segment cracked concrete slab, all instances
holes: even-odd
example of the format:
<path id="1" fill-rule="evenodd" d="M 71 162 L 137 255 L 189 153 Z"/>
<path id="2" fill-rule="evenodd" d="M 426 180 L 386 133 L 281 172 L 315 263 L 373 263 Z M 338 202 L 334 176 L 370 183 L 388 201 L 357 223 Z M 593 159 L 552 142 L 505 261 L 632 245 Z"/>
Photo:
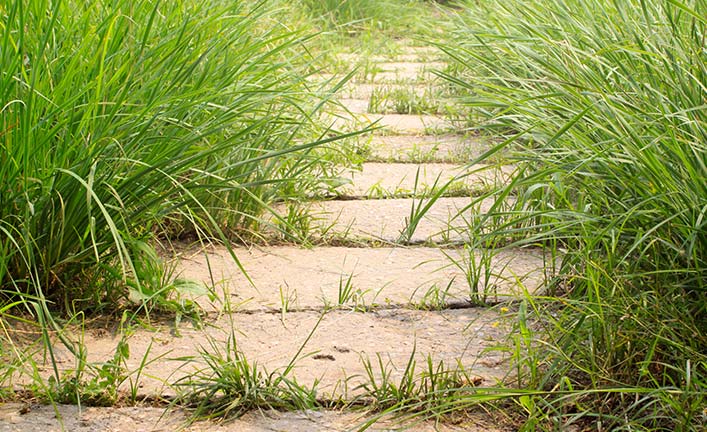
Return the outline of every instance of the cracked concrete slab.
<path id="1" fill-rule="evenodd" d="M 367 144 L 370 149 L 372 159 L 394 162 L 443 162 L 462 163 L 469 162 L 480 155 L 490 147 L 489 143 L 477 137 L 467 137 L 460 135 L 377 135 L 369 139 Z"/>
<path id="2" fill-rule="evenodd" d="M 0 404 L 0 432 L 57 432 L 62 431 L 85 432 L 172 432 L 176 431 L 191 432 L 274 432 L 278 431 L 297 432 L 321 431 L 326 432 L 340 432 L 349 431 L 358 427 L 373 417 L 374 414 L 363 412 L 344 412 L 337 410 L 310 410 L 295 412 L 282 412 L 270 410 L 249 413 L 237 419 L 188 422 L 189 414 L 186 410 L 158 408 L 146 406 L 126 407 L 80 407 L 73 405 L 60 405 L 54 406 L 23 403 Z M 411 421 L 400 423 L 390 418 L 385 417 L 367 430 L 374 432 L 397 430 L 401 428 L 410 432 L 467 432 L 498 431 L 488 419 L 469 417 L 455 424 L 444 425 L 433 421 Z"/>
<path id="3" fill-rule="evenodd" d="M 212 300 L 206 295 L 191 297 L 207 311 L 237 310 L 242 311 L 318 310 L 328 307 L 359 308 L 382 307 L 442 308 L 476 299 L 477 290 L 468 283 L 473 260 L 479 262 L 482 255 L 490 251 L 473 251 L 466 249 L 445 249 L 421 247 L 403 248 L 399 247 L 387 248 L 319 247 L 309 249 L 293 246 L 271 246 L 231 249 L 246 272 L 247 278 L 226 247 L 214 247 L 203 249 L 187 249 L 181 252 L 175 270 L 178 276 L 210 286 L 217 297 Z M 485 300 L 489 302 L 505 301 L 523 297 L 523 291 L 536 292 L 544 285 L 543 256 L 539 250 L 512 249 L 504 251 L 494 251 L 489 263 L 491 275 L 486 284 Z"/>
<path id="4" fill-rule="evenodd" d="M 331 238 L 355 241 L 396 243 L 400 242 L 445 244 L 469 240 L 473 233 L 469 232 L 468 221 L 475 215 L 484 214 L 490 211 L 494 203 L 492 199 L 477 200 L 469 197 L 444 197 L 436 200 L 419 220 L 413 232 L 408 228 L 410 218 L 414 215 L 412 211 L 426 205 L 426 199 L 405 198 L 370 200 L 338 200 L 314 202 L 306 206 L 310 219 L 309 235 L 313 237 Z M 274 209 L 285 217 L 287 213 L 287 206 L 278 204 Z"/>
<path id="5" fill-rule="evenodd" d="M 351 399 L 365 394 L 365 384 L 371 382 L 365 365 L 370 362 L 374 379 L 379 382 L 384 371 L 393 382 L 400 381 L 412 354 L 416 361 L 415 377 L 425 372 L 428 355 L 435 364 L 441 363 L 452 369 L 463 367 L 467 375 L 474 378 L 474 385 L 494 386 L 507 375 L 506 356 L 500 352 L 488 349 L 505 341 L 516 315 L 506 310 L 482 308 L 463 309 L 432 311 L 398 309 L 363 312 L 342 310 L 252 314 L 246 313 L 218 314 L 195 323 L 183 319 L 181 323 L 153 322 L 147 327 L 133 329 L 125 341 L 129 345 L 130 357 L 124 364 L 130 372 L 140 370 L 139 394 L 151 396 L 172 396 L 178 393 L 180 379 L 201 372 L 205 377 L 214 375 L 213 365 L 227 365 L 236 361 L 265 373 L 282 373 L 292 364 L 288 377 L 307 387 L 316 387 L 319 396 L 325 399 Z M 65 336 L 74 339 L 80 338 L 85 345 L 86 361 L 96 363 L 111 361 L 121 339 L 114 328 L 83 328 L 65 330 Z M 75 356 L 58 342 L 53 348 L 58 370 L 70 373 L 76 366 Z M 37 358 L 41 373 L 50 375 L 52 368 Z M 127 392 L 131 380 L 138 379 L 134 372 L 121 388 Z M 205 362 L 204 352 L 210 357 L 212 367 Z"/>
<path id="6" fill-rule="evenodd" d="M 342 177 L 350 179 L 351 183 L 337 188 L 337 193 L 344 195 L 374 198 L 383 198 L 425 195 L 446 185 L 447 189 L 446 195 L 470 194 L 475 191 L 482 192 L 492 187 L 506 182 L 513 171 L 513 166 L 498 166 L 477 165 L 470 167 L 450 164 L 436 163 L 413 164 L 409 163 L 363 163 L 360 169 L 342 173 Z"/>

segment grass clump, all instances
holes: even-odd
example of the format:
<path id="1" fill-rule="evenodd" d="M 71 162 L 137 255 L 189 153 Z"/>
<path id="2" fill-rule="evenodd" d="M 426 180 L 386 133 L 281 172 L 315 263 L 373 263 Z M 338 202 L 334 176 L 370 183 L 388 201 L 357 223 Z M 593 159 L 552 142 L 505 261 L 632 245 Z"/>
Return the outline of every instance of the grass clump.
<path id="1" fill-rule="evenodd" d="M 0 93 L 2 97 L 0 128 L 0 280 L 5 300 L 19 294 L 50 300 L 69 310 L 93 307 L 127 296 L 126 284 L 142 298 L 151 298 L 164 287 L 148 287 L 142 273 L 160 265 L 150 246 L 156 235 L 171 238 L 194 234 L 225 238 L 227 234 L 249 229 L 272 200 L 291 191 L 294 177 L 301 192 L 328 166 L 326 159 L 311 152 L 320 133 L 312 120 L 318 105 L 310 97 L 302 75 L 307 60 L 290 61 L 291 53 L 300 50 L 304 39 L 281 26 L 263 27 L 271 12 L 268 4 L 220 1 L 165 3 L 120 1 L 109 6 L 96 2 L 11 1 L 0 10 L 4 17 L 0 30 Z"/>
<path id="2" fill-rule="evenodd" d="M 442 47 L 460 67 L 458 73 L 445 76 L 462 90 L 469 115 L 484 119 L 477 128 L 510 138 L 495 150 L 516 145 L 513 162 L 520 167 L 512 182 L 486 195 L 501 201 L 516 197 L 511 210 L 475 218 L 469 228 L 486 236 L 542 246 L 553 256 L 562 258 L 548 293 L 566 295 L 530 300 L 537 320 L 537 343 L 524 344 L 517 357 L 527 366 L 519 384 L 546 392 L 524 398 L 522 404 L 528 429 L 561 429 L 574 422 L 607 429 L 656 430 L 698 430 L 704 427 L 705 387 L 707 380 L 707 219 L 707 127 L 704 113 L 707 76 L 704 48 L 707 10 L 703 1 L 535 1 L 509 1 L 491 6 L 470 2 L 459 18 L 455 40 Z"/>
<path id="3" fill-rule="evenodd" d="M 216 239 L 225 242 L 257 228 L 261 217 L 276 199 L 314 193 L 332 170 L 338 137 L 315 121 L 324 101 L 305 83 L 311 60 L 303 46 L 310 38 L 279 24 L 274 2 L 189 1 L 183 2 L 119 1 L 108 4 L 95 1 L 12 0 L 0 6 L 0 232 L 0 328 L 4 329 L 1 353 L 0 387 L 11 386 L 16 376 L 27 375 L 37 396 L 52 401 L 110 404 L 119 399 L 118 387 L 133 378 L 125 374 L 123 352 L 109 366 L 88 365 L 83 342 L 72 343 L 62 328 L 84 317 L 78 311 L 107 313 L 125 307 L 138 309 L 137 314 L 158 310 L 198 318 L 198 307 L 184 296 L 188 293 L 210 294 L 204 287 L 178 279 L 162 258 L 158 245 L 181 239 Z M 38 373 L 29 343 L 13 343 L 18 330 L 11 327 L 18 321 L 28 322 L 53 370 L 51 383 Z M 76 359 L 75 372 L 61 373 L 54 359 L 54 344 L 63 344 Z M 68 323 L 55 317 L 58 310 L 69 317 Z"/>
<path id="4" fill-rule="evenodd" d="M 390 30 L 398 26 L 410 23 L 413 18 L 415 7 L 419 7 L 419 0 L 394 1 L 384 0 L 301 0 L 304 9 L 312 19 L 318 22 L 324 30 L 336 30 L 354 34 L 369 30 Z"/>
<path id="5" fill-rule="evenodd" d="M 287 376 L 290 369 L 282 373 L 269 373 L 259 368 L 257 363 L 249 362 L 237 347 L 233 334 L 227 341 L 223 350 L 216 341 L 210 340 L 210 350 L 202 349 L 201 357 L 205 364 L 204 368 L 177 381 L 174 385 L 180 392 L 176 402 L 193 409 L 192 418 L 197 419 L 220 417 L 232 418 L 240 416 L 253 409 L 300 410 L 309 409 L 318 407 L 315 388 L 311 388 L 298 384 L 295 379 Z"/>
<path id="6" fill-rule="evenodd" d="M 447 112 L 449 108 L 446 103 L 442 100 L 443 96 L 440 91 L 435 90 L 432 86 L 428 86 L 420 92 L 414 87 L 398 87 L 374 89 L 369 99 L 368 112 L 385 114 L 389 113 L 400 114 L 439 114 Z"/>

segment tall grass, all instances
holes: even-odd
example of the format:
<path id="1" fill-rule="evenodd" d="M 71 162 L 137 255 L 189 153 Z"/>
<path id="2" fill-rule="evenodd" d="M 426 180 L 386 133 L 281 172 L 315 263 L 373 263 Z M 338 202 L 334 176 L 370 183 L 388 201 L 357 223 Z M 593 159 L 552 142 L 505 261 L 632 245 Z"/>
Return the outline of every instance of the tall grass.
<path id="1" fill-rule="evenodd" d="M 147 280 L 139 275 L 156 265 L 149 241 L 156 236 L 177 236 L 192 232 L 215 236 L 248 230 L 271 201 L 290 189 L 296 176 L 303 194 L 309 186 L 305 179 L 327 170 L 327 162 L 310 149 L 333 139 L 318 140 L 318 126 L 311 120 L 320 104 L 312 99 L 303 79 L 308 57 L 301 55 L 304 37 L 269 21 L 269 3 L 214 0 L 198 2 L 35 0 L 13 0 L 0 7 L 0 281 L 3 298 L 26 294 L 56 302 L 68 309 L 95 307 L 107 301 L 160 293 L 163 287 L 146 287 Z"/>
<path id="2" fill-rule="evenodd" d="M 302 0 L 302 5 L 305 11 L 313 18 L 325 29 L 347 28 L 353 31 L 360 30 L 373 24 L 373 26 L 382 25 L 394 15 L 394 5 L 390 2 L 386 1 L 364 0 L 345 0 L 341 1 L 327 0 Z"/>
<path id="3" fill-rule="evenodd" d="M 454 40 L 443 47 L 462 72 L 445 77 L 457 85 L 470 115 L 484 119 L 479 129 L 510 137 L 511 159 L 519 168 L 515 180 L 490 194 L 504 200 L 515 195 L 514 209 L 476 219 L 469 228 L 480 235 L 540 246 L 564 259 L 549 287 L 549 294 L 562 296 L 528 299 L 528 309 L 538 317 L 536 341 L 518 350 L 517 360 L 527 366 L 519 384 L 548 392 L 518 401 L 526 414 L 525 428 L 560 429 L 573 422 L 591 423 L 594 428 L 634 430 L 699 430 L 705 423 L 707 355 L 707 54 L 705 47 L 707 7 L 703 0 L 623 1 L 601 0 L 515 0 L 499 3 L 467 2 L 467 10 L 460 14 Z"/>
<path id="4" fill-rule="evenodd" d="M 426 2 L 419 0 L 300 0 L 303 11 L 323 30 L 327 31 L 336 30 L 342 34 L 357 35 L 374 33 L 379 37 L 388 37 L 412 29 L 416 30 L 411 34 L 417 34 L 428 27 L 419 14 L 424 7 Z"/>

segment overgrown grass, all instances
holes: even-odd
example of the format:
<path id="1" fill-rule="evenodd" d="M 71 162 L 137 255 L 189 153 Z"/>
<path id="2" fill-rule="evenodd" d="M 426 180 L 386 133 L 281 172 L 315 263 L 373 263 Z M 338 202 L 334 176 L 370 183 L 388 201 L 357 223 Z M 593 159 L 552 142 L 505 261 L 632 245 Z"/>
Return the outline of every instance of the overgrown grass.
<path id="1" fill-rule="evenodd" d="M 478 128 L 509 137 L 516 149 L 513 162 L 520 167 L 513 181 L 488 194 L 503 203 L 512 195 L 516 200 L 510 210 L 473 218 L 468 229 L 492 239 L 542 246 L 554 256 L 564 257 L 547 294 L 563 296 L 528 299 L 528 315 L 538 321 L 521 332 L 533 342 L 518 345 L 516 360 L 522 365 L 519 384 L 542 392 L 517 399 L 526 416 L 525 429 L 561 430 L 573 422 L 611 430 L 698 430 L 705 425 L 707 366 L 707 186 L 706 63 L 705 38 L 707 9 L 704 1 L 676 0 L 657 1 L 512 1 L 490 5 L 468 1 L 466 11 L 460 14 L 454 41 L 442 47 L 460 67 L 459 74 L 444 76 L 461 88 L 470 115 L 486 119 Z"/>
<path id="2" fill-rule="evenodd" d="M 28 2 L 14 1 L 1 8 L 0 93 L 2 97 L 0 128 L 0 278 L 4 299 L 19 293 L 47 299 L 68 310 L 91 308 L 128 296 L 137 299 L 168 297 L 169 281 L 156 280 L 154 288 L 143 274 L 160 265 L 149 243 L 154 236 L 178 237 L 189 233 L 220 238 L 249 229 L 269 203 L 280 195 L 292 193 L 294 177 L 300 194 L 315 185 L 317 176 L 327 171 L 327 161 L 310 149 L 332 139 L 320 140 L 317 125 L 311 120 L 320 104 L 312 98 L 302 76 L 308 57 L 291 55 L 301 49 L 304 38 L 280 26 L 266 26 L 271 8 L 264 2 L 249 4 L 222 1 L 167 3 L 121 1 L 109 4 L 35 0 Z"/>
<path id="3" fill-rule="evenodd" d="M 456 64 L 443 76 L 459 90 L 469 118 L 484 120 L 476 129 L 509 138 L 482 156 L 490 159 L 512 146 L 518 171 L 513 181 L 475 199 L 497 198 L 491 212 L 468 220 L 477 245 L 541 246 L 548 252 L 551 283 L 546 297 L 528 297 L 519 307 L 519 323 L 509 350 L 514 354 L 519 390 L 478 388 L 428 361 L 428 377 L 416 383 L 408 373 L 399 384 L 386 380 L 371 380 L 367 389 L 383 408 L 443 413 L 510 399 L 526 430 L 564 430 L 573 424 L 596 429 L 651 430 L 699 430 L 705 426 L 707 366 L 706 233 L 707 195 L 705 5 L 703 0 L 615 1 L 512 0 L 502 3 L 467 2 L 451 41 L 442 46 Z M 307 60 L 304 37 L 277 24 L 285 9 L 274 12 L 266 1 L 249 4 L 221 1 L 164 3 L 118 1 L 109 7 L 95 2 L 16 0 L 0 7 L 0 296 L 0 327 L 13 309 L 24 308 L 40 321 L 45 344 L 49 344 L 49 303 L 69 311 L 100 308 L 129 300 L 188 313 L 187 303 L 172 302 L 179 291 L 195 288 L 169 277 L 153 248 L 152 240 L 190 235 L 226 238 L 249 230 L 275 198 L 307 195 L 330 170 L 329 161 L 314 149 L 334 140 L 311 121 L 322 103 L 312 100 L 303 75 L 318 68 Z M 182 399 L 205 416 L 237 414 L 254 407 L 303 408 L 316 406 L 315 392 L 287 377 L 292 365 L 282 374 L 265 374 L 246 361 L 231 339 L 224 349 L 215 345 L 201 353 L 207 367 L 179 383 L 185 391 Z M 334 34 L 325 43 L 340 43 L 356 33 L 362 46 L 382 47 L 377 30 L 417 29 L 430 36 L 431 25 L 388 2 L 302 2 L 308 15 Z M 87 364 L 78 346 L 76 379 L 59 377 L 44 390 L 54 400 L 75 401 L 95 396 L 99 403 L 112 403 L 127 375 L 124 352 L 117 348 L 114 360 L 82 381 Z M 0 379 L 11 375 L 25 357 L 2 337 Z M 468 265 L 472 296 L 484 297 L 485 262 L 481 259 Z M 444 192 L 444 186 L 411 211 L 409 238 L 416 222 Z M 309 220 L 294 209 L 282 231 L 309 230 Z"/>
<path id="4" fill-rule="evenodd" d="M 422 2 L 418 0 L 393 1 L 387 0 L 300 0 L 304 10 L 326 30 L 334 30 L 350 34 L 359 34 L 363 32 L 382 30 L 400 30 L 404 27 L 419 23 L 414 16 Z"/>
<path id="5" fill-rule="evenodd" d="M 363 61 L 357 65 L 364 73 L 370 65 L 367 56 L 392 57 L 402 53 L 401 46 L 422 43 L 421 41 L 438 37 L 440 27 L 448 21 L 436 19 L 443 14 L 443 9 L 434 2 L 419 0 L 298 0 L 289 10 L 294 9 L 294 14 L 323 33 L 316 41 L 316 48 L 322 55 L 318 66 L 332 73 L 348 73 L 353 65 L 353 57 L 345 58 L 352 54 L 363 55 Z M 398 43 L 403 38 L 404 44 Z"/>

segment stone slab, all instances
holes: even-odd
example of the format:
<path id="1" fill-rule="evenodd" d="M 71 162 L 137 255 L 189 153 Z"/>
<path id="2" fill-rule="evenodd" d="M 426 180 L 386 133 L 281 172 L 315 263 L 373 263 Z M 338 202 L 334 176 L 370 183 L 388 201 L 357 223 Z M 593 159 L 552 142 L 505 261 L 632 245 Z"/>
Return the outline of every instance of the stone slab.
<path id="1" fill-rule="evenodd" d="M 343 99 L 367 100 L 375 93 L 385 93 L 404 92 L 419 97 L 423 97 L 428 94 L 432 94 L 434 90 L 434 86 L 427 84 L 406 84 L 362 83 L 352 83 L 346 84 L 339 94 Z"/>
<path id="2" fill-rule="evenodd" d="M 434 135 L 446 131 L 454 130 L 453 124 L 440 116 L 432 115 L 383 114 L 341 112 L 334 114 L 324 114 L 322 119 L 325 125 L 335 130 L 345 131 L 352 130 L 357 130 L 370 125 L 374 125 L 382 129 L 383 134 L 420 135 Z"/>
<path id="3" fill-rule="evenodd" d="M 424 199 L 400 198 L 377 200 L 339 200 L 314 202 L 309 205 L 307 211 L 311 218 L 310 235 L 314 237 L 335 238 L 366 242 L 377 241 L 396 243 L 401 239 L 401 233 L 406 230 L 413 206 L 418 208 L 425 205 Z M 468 240 L 473 233 L 468 232 L 467 220 L 477 213 L 486 213 L 491 209 L 493 202 L 489 199 L 481 201 L 474 209 L 470 208 L 472 198 L 465 197 L 455 198 L 438 198 L 420 220 L 414 233 L 405 240 L 414 243 L 448 244 Z M 285 217 L 287 210 L 286 206 L 280 205 L 273 209 Z"/>
<path id="4" fill-rule="evenodd" d="M 308 249 L 290 246 L 232 249 L 250 279 L 245 276 L 226 247 L 212 247 L 201 250 L 187 249 L 180 253 L 176 269 L 178 276 L 210 286 L 217 296 L 213 301 L 206 296 L 193 297 L 206 311 L 222 311 L 226 310 L 247 311 L 320 310 L 330 307 L 341 307 L 345 309 L 361 309 L 376 307 L 442 308 L 471 300 L 472 292 L 467 280 L 467 273 L 471 259 L 479 259 L 481 252 L 462 249 L 412 248 L 375 248 L 319 247 Z M 544 284 L 542 254 L 536 250 L 513 249 L 494 253 L 490 268 L 493 274 L 487 287 L 487 301 L 494 302 L 518 298 L 523 295 L 521 285 L 531 292 L 538 292 Z M 349 296 L 345 295 L 346 287 L 351 287 Z"/>
<path id="5" fill-rule="evenodd" d="M 381 160 L 395 162 L 441 162 L 464 163 L 469 162 L 480 155 L 489 148 L 489 143 L 477 137 L 467 137 L 460 135 L 387 135 L 376 135 L 369 140 L 367 144 L 371 153 L 370 158 L 374 160 Z"/>
<path id="6" fill-rule="evenodd" d="M 421 83 L 433 81 L 436 77 L 433 71 L 438 70 L 443 70 L 447 65 L 439 62 L 384 62 L 377 64 L 363 75 L 358 75 L 354 77 L 354 82 L 385 83 Z"/>
<path id="7" fill-rule="evenodd" d="M 248 413 L 239 419 L 188 422 L 189 412 L 179 409 L 166 409 L 146 406 L 126 407 L 80 407 L 72 405 L 36 405 L 24 403 L 9 403 L 0 405 L 0 432 L 58 432 L 62 431 L 85 432 L 169 432 L 177 431 L 192 432 L 273 432 L 277 431 L 296 432 L 324 431 L 341 432 L 354 430 L 371 418 L 371 414 L 334 410 L 310 410 L 298 412 L 281 412 L 270 410 Z M 490 419 L 481 418 L 467 419 L 460 423 L 450 424 L 414 421 L 402 424 L 385 417 L 366 430 L 373 432 L 403 429 L 410 432 L 451 432 L 464 431 L 477 432 L 488 431 L 493 432 L 502 430 L 494 427 Z"/>
<path id="8" fill-rule="evenodd" d="M 448 183 L 453 182 L 448 189 L 450 194 L 468 193 L 472 191 L 483 191 L 495 185 L 504 184 L 508 179 L 513 170 L 512 166 L 493 166 L 477 165 L 470 167 L 451 164 L 435 163 L 416 164 L 406 163 L 363 163 L 360 170 L 354 170 L 344 173 L 342 177 L 349 179 L 352 183 L 338 188 L 336 192 L 343 195 L 373 198 L 384 198 L 426 195 Z"/>
<path id="9" fill-rule="evenodd" d="M 152 322 L 150 329 L 134 329 L 128 339 L 130 358 L 125 362 L 129 371 L 140 370 L 139 393 L 145 395 L 170 396 L 178 393 L 174 383 L 201 370 L 208 377 L 214 370 L 206 365 L 202 352 L 223 360 L 214 362 L 227 364 L 237 359 L 266 373 L 284 372 L 290 363 L 294 365 L 288 376 L 297 380 L 300 385 L 317 388 L 319 397 L 326 399 L 351 399 L 365 394 L 362 385 L 368 381 L 365 364 L 370 360 L 374 379 L 380 380 L 379 356 L 391 380 L 399 381 L 412 354 L 416 358 L 416 377 L 425 372 L 428 355 L 436 365 L 440 362 L 453 370 L 462 367 L 477 385 L 493 386 L 509 374 L 503 353 L 487 348 L 501 344 L 515 319 L 515 313 L 485 308 L 472 308 L 440 311 L 401 310 L 383 310 L 365 313 L 350 311 L 268 313 L 248 314 L 221 314 L 213 318 L 205 318 L 198 327 L 182 319 L 181 324 Z M 100 363 L 112 360 L 120 337 L 110 329 L 79 328 L 65 333 L 67 337 L 82 340 L 86 348 L 86 361 Z M 59 370 L 69 373 L 77 366 L 74 356 L 63 345 L 56 343 L 54 353 Z M 51 374 L 52 368 L 37 358 L 43 374 Z M 121 389 L 128 391 L 129 386 L 126 382 Z"/>

